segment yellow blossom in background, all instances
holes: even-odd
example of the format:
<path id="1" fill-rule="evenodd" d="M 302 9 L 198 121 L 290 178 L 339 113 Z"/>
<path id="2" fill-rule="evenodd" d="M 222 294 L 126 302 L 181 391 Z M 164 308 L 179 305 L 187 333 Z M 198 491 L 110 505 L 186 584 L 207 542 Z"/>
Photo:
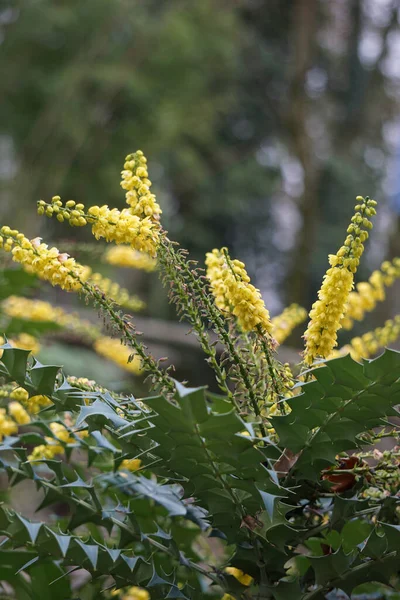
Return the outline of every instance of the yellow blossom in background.
<path id="1" fill-rule="evenodd" d="M 225 594 L 224 595 L 221 600 L 235 600 L 234 596 L 231 595 L 227 593 Z"/>
<path id="2" fill-rule="evenodd" d="M 129 246 L 120 245 L 118 246 L 111 247 L 107 249 L 103 256 L 104 263 L 105 262 L 112 265 L 142 270 L 149 272 L 154 271 L 157 266 L 157 261 L 146 253 L 136 251 Z"/>
<path id="3" fill-rule="evenodd" d="M 372 357 L 381 349 L 396 341 L 400 336 L 400 314 L 391 319 L 387 320 L 383 326 L 354 338 L 346 345 L 338 351 L 337 355 L 342 355 L 349 352 L 354 360 L 360 360 L 363 358 L 367 358 Z"/>
<path id="4" fill-rule="evenodd" d="M 88 429 L 84 429 L 84 430 L 79 431 L 74 434 L 77 436 L 81 439 L 85 439 L 90 436 Z"/>
<path id="5" fill-rule="evenodd" d="M 38 353 L 40 349 L 40 345 L 37 339 L 33 336 L 26 333 L 22 333 L 17 336 L 13 338 L 10 342 L 13 346 L 26 350 L 30 350 L 34 354 Z"/>
<path id="6" fill-rule="evenodd" d="M 10 317 L 35 322 L 45 322 L 54 323 L 71 332 L 91 338 L 97 338 L 100 330 L 89 321 L 85 320 L 74 314 L 68 313 L 59 307 L 54 307 L 49 303 L 45 301 L 15 296 L 10 296 L 1 303 L 4 313 Z M 35 338 L 31 338 L 36 342 L 31 344 L 31 348 L 28 347 L 28 343 L 26 340 L 24 346 L 19 346 L 31 350 L 35 354 L 39 349 L 39 345 Z M 21 339 L 21 336 L 12 340 L 16 346 Z M 24 337 L 21 342 L 24 343 Z M 28 334 L 20 334 L 25 336 Z"/>
<path id="7" fill-rule="evenodd" d="M 56 456 L 64 454 L 64 449 L 62 445 L 58 444 L 42 444 L 35 447 L 30 455 L 28 455 L 28 461 L 34 461 L 48 459 L 52 459 Z"/>
<path id="8" fill-rule="evenodd" d="M 12 346 L 18 348 L 31 351 L 36 354 L 40 349 L 40 345 L 37 339 L 33 336 L 29 334 L 25 333 L 21 333 L 12 339 L 8 339 L 8 343 Z M 0 345 L 3 345 L 5 343 L 5 339 L 0 335 Z M 0 359 L 3 354 L 3 350 L 0 350 Z"/>
<path id="9" fill-rule="evenodd" d="M 130 471 L 133 472 L 137 471 L 141 466 L 142 462 L 140 459 L 124 459 L 121 463 L 119 467 L 121 469 L 125 469 Z"/>
<path id="10" fill-rule="evenodd" d="M 245 332 L 259 330 L 263 333 L 271 333 L 272 325 L 269 315 L 258 289 L 253 286 L 242 262 L 238 260 L 230 260 L 225 247 L 220 250 L 215 249 L 206 255 L 207 274 L 215 300 L 217 306 L 221 311 L 228 312 L 236 317 L 240 329 Z"/>
<path id="11" fill-rule="evenodd" d="M 18 401 L 14 401 L 9 403 L 8 407 L 8 411 L 9 415 L 13 418 L 18 425 L 24 425 L 30 423 L 31 419 L 28 413 L 22 405 Z"/>
<path id="12" fill-rule="evenodd" d="M 384 261 L 379 270 L 374 271 L 369 278 L 367 282 L 361 282 L 356 285 L 356 291 L 350 293 L 346 307 L 344 318 L 342 320 L 342 326 L 346 329 L 352 329 L 355 320 L 361 321 L 364 317 L 366 312 L 371 312 L 375 307 L 377 303 L 386 299 L 385 288 L 392 286 L 396 279 L 400 278 L 400 259 L 396 258 L 391 261 Z"/>
<path id="13" fill-rule="evenodd" d="M 371 228 L 372 224 L 369 218 L 375 214 L 376 201 L 358 196 L 355 214 L 347 231 L 348 235 L 343 245 L 335 255 L 329 255 L 329 262 L 331 267 L 325 274 L 321 288 L 318 293 L 318 300 L 314 303 L 310 312 L 310 320 L 305 334 L 306 346 L 304 358 L 305 363 L 310 366 L 316 358 L 328 358 L 337 344 L 337 332 L 340 328 L 349 296 L 353 286 L 353 278 L 364 250 L 364 243 L 368 237 L 367 229 Z"/>
<path id="14" fill-rule="evenodd" d="M 132 361 L 128 362 L 130 357 L 134 354 L 133 350 L 121 344 L 120 340 L 108 337 L 109 336 L 103 336 L 95 341 L 93 347 L 98 354 L 114 362 L 124 369 L 134 374 L 141 374 L 141 360 L 139 356 L 135 355 Z"/>
<path id="15" fill-rule="evenodd" d="M 51 400 L 47 396 L 41 395 L 36 395 L 26 399 L 24 403 L 30 413 L 34 414 L 38 413 L 41 409 L 46 407 L 52 405 Z"/>
<path id="16" fill-rule="evenodd" d="M 85 280 L 87 276 L 87 269 L 77 263 L 69 255 L 60 253 L 56 247 L 49 248 L 47 244 L 41 243 L 41 239 L 37 238 L 30 241 L 21 233 L 16 230 L 11 230 L 8 226 L 3 226 L 0 230 L 0 246 L 6 251 L 11 253 L 14 261 L 20 263 L 27 272 L 37 275 L 40 278 L 51 283 L 54 286 L 58 286 L 67 291 L 78 291 L 81 287 L 80 280 Z"/>
<path id="17" fill-rule="evenodd" d="M 50 428 L 54 436 L 64 443 L 73 443 L 74 439 L 70 434 L 66 427 L 60 423 L 56 422 L 52 422 L 51 424 L 50 422 Z M 52 440 L 52 438 L 46 438 L 46 440 Z"/>
<path id="18" fill-rule="evenodd" d="M 241 570 L 234 567 L 225 567 L 225 572 L 231 575 L 236 578 L 239 582 L 246 586 L 250 586 L 253 581 L 253 579 L 250 575 L 246 574 Z"/>
<path id="19" fill-rule="evenodd" d="M 142 218 L 148 217 L 155 221 L 159 221 L 162 212 L 160 207 L 156 201 L 155 195 L 150 192 L 150 188 L 152 184 L 148 177 L 147 160 L 142 151 L 139 150 L 134 153 L 130 154 L 126 157 L 123 170 L 121 173 L 121 186 L 126 192 L 126 202 L 131 208 L 131 213 Z"/>
<path id="20" fill-rule="evenodd" d="M 120 589 L 116 589 L 111 592 L 111 596 L 119 596 L 121 600 L 150 600 L 150 595 L 148 591 L 142 588 L 136 586 L 132 586 L 127 589 L 123 590 Z"/>
<path id="21" fill-rule="evenodd" d="M 130 295 L 127 289 L 121 288 L 119 284 L 109 279 L 104 277 L 99 273 L 93 273 L 88 281 L 97 286 L 105 294 L 116 303 L 133 311 L 140 311 L 145 307 L 145 303 L 136 296 Z"/>
<path id="22" fill-rule="evenodd" d="M 0 441 L 2 441 L 3 437 L 12 435 L 18 431 L 18 427 L 16 423 L 8 416 L 4 408 L 0 408 Z"/>
<path id="23" fill-rule="evenodd" d="M 273 328 L 271 333 L 278 343 L 283 343 L 296 327 L 304 321 L 307 317 L 307 310 L 297 304 L 291 304 L 290 306 L 284 309 L 282 313 L 271 320 Z"/>
<path id="24" fill-rule="evenodd" d="M 53 459 L 55 456 L 64 454 L 64 447 L 58 442 L 63 442 L 64 444 L 73 443 L 74 439 L 63 424 L 56 422 L 50 423 L 50 428 L 55 438 L 49 436 L 45 436 L 44 440 L 46 443 L 36 446 L 33 451 L 28 457 L 28 461 L 33 461 L 47 459 Z"/>
<path id="25" fill-rule="evenodd" d="M 28 391 L 21 387 L 16 387 L 10 394 L 10 398 L 19 402 L 25 402 L 29 399 L 29 395 Z"/>
<path id="26" fill-rule="evenodd" d="M 33 300 L 13 295 L 10 296 L 2 302 L 2 308 L 7 315 L 14 318 L 29 320 L 37 322 L 57 322 L 66 315 L 63 309 L 54 307 L 49 302 L 38 300 Z"/>

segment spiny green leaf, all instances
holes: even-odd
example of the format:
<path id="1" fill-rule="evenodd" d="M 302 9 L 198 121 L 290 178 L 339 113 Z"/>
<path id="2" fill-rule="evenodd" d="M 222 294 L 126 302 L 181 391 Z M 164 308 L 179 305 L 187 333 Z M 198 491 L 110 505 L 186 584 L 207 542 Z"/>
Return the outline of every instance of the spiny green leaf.
<path id="1" fill-rule="evenodd" d="M 49 365 L 43 366 L 39 361 L 35 360 L 35 363 L 29 372 L 32 383 L 36 390 L 38 394 L 49 395 L 53 393 L 56 381 L 57 375 L 61 367 L 53 365 Z"/>

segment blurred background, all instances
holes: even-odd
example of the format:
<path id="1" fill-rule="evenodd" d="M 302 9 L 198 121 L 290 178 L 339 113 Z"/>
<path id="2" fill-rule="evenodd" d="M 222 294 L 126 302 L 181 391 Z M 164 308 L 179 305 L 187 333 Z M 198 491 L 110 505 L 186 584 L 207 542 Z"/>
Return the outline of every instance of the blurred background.
<path id="1" fill-rule="evenodd" d="M 85 203 L 124 207 L 124 194 L 118 183 L 125 154 L 141 148 L 149 159 L 150 177 L 163 211 L 163 225 L 202 264 L 206 250 L 227 245 L 232 256 L 242 258 L 273 316 L 292 301 L 309 309 L 327 266 L 327 255 L 340 246 L 358 194 L 374 197 L 379 203 L 378 218 L 357 280 L 364 280 L 385 259 L 400 254 L 399 226 L 400 222 L 400 9 L 398 0 L 191 0 L 0 0 L 0 221 L 24 231 L 30 237 L 40 235 L 64 249 L 72 240 L 89 241 L 91 234 L 36 216 L 36 201 L 55 195 Z M 170 339 L 186 330 L 167 326 L 175 317 L 156 275 L 114 270 L 113 277 L 143 297 L 148 307 L 137 323 L 153 328 L 153 341 L 175 358 Z M 369 316 L 364 332 L 399 312 L 399 287 L 391 289 L 388 300 Z M 46 297 L 65 305 L 76 300 L 47 287 Z M 300 333 L 290 341 L 295 348 L 301 348 Z M 180 352 L 182 365 L 191 359 Z"/>

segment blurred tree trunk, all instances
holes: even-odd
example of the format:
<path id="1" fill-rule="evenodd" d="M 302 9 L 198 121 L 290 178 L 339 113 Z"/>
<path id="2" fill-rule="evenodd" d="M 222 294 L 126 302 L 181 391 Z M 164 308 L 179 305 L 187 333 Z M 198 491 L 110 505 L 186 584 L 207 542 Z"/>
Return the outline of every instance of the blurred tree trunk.
<path id="1" fill-rule="evenodd" d="M 309 270 L 310 260 L 315 244 L 315 236 L 318 219 L 318 191 L 319 171 L 313 148 L 313 143 L 307 131 L 307 122 L 309 102 L 305 87 L 307 73 L 314 63 L 315 41 L 318 10 L 318 0 L 297 0 L 293 8 L 292 31 L 291 36 L 293 40 L 292 56 L 290 63 L 293 67 L 290 79 L 287 120 L 290 138 L 289 142 L 303 169 L 303 181 L 304 189 L 299 204 L 302 222 L 288 279 L 288 296 L 291 300 L 307 306 L 309 304 L 307 296 L 308 286 L 304 284 L 309 278 Z"/>

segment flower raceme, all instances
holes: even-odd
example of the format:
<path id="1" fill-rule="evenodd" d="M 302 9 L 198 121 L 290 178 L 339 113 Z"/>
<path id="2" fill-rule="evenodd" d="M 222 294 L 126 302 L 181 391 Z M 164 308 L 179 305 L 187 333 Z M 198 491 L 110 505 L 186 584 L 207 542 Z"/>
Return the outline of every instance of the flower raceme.
<path id="1" fill-rule="evenodd" d="M 156 201 L 155 195 L 150 192 L 150 188 L 152 184 L 148 177 L 147 160 L 142 151 L 138 150 L 137 152 L 128 155 L 125 160 L 124 167 L 121 173 L 121 186 L 126 192 L 126 201 L 130 208 L 131 213 L 141 218 L 149 218 L 154 221 L 159 221 L 162 212 L 160 207 Z"/>
<path id="2" fill-rule="evenodd" d="M 361 282 L 356 285 L 356 290 L 350 293 L 346 307 L 345 315 L 341 323 L 344 329 L 352 329 L 355 320 L 361 321 L 364 317 L 366 312 L 371 312 L 375 307 L 378 302 L 385 300 L 385 287 L 392 286 L 396 279 L 400 278 L 400 259 L 396 258 L 391 261 L 384 261 L 379 270 L 374 271 L 369 278 L 367 282 Z"/>
<path id="3" fill-rule="evenodd" d="M 306 346 L 304 358 L 305 363 L 310 366 L 316 358 L 328 358 L 337 344 L 337 332 L 340 328 L 349 296 L 353 286 L 353 279 L 364 249 L 364 243 L 368 237 L 368 230 L 373 226 L 369 218 L 375 214 L 376 201 L 358 196 L 355 212 L 348 230 L 348 236 L 336 255 L 329 255 L 329 262 L 331 266 L 325 274 L 321 288 L 318 294 L 318 300 L 314 303 L 310 312 L 310 320 L 305 334 Z"/>
<path id="4" fill-rule="evenodd" d="M 216 249 L 206 255 L 207 276 L 210 282 L 212 292 L 214 296 L 216 306 L 222 311 L 234 315 L 242 332 L 259 331 L 264 334 L 272 332 L 272 325 L 268 311 L 262 299 L 259 291 L 251 283 L 243 262 L 230 259 L 225 247 L 220 250 Z"/>
<path id="5" fill-rule="evenodd" d="M 49 282 L 54 286 L 58 286 L 67 291 L 80 291 L 83 281 L 96 285 L 102 293 L 108 294 L 111 300 L 133 311 L 143 310 L 144 304 L 137 296 L 131 296 L 126 289 L 97 273 L 93 273 L 90 267 L 81 265 L 66 253 L 60 253 L 56 247 L 49 248 L 47 244 L 41 242 L 41 237 L 29 241 L 22 233 L 5 226 L 0 229 L 0 246 L 6 251 L 11 252 L 14 261 L 20 263 L 25 271 L 34 274 L 40 278 Z M 36 314 L 49 312 L 48 308 L 43 305 L 38 304 Z M 58 320 L 53 318 L 48 320 Z"/>
<path id="6" fill-rule="evenodd" d="M 49 323 L 54 323 L 71 333 L 79 335 L 90 340 L 99 337 L 99 329 L 89 321 L 81 318 L 74 314 L 68 313 L 60 307 L 54 307 L 48 302 L 36 299 L 30 299 L 17 296 L 10 296 L 1 303 L 1 307 L 4 313 L 9 317 L 27 321 Z M 38 351 L 35 347 L 28 347 L 34 354 Z M 21 340 L 19 338 L 14 342 L 21 347 Z"/>
<path id="7" fill-rule="evenodd" d="M 86 210 L 84 204 L 69 200 L 64 205 L 59 196 L 53 196 L 51 203 L 47 203 L 42 200 L 38 201 L 38 213 L 51 217 L 55 216 L 61 222 L 67 220 L 71 226 L 84 226 L 88 224 L 92 224 L 92 232 L 96 239 L 104 238 L 108 242 L 128 245 L 134 250 L 148 254 L 152 257 L 156 256 L 161 230 L 159 222 L 161 210 L 155 199 L 155 195 L 150 192 L 151 182 L 148 178 L 147 161 L 142 151 L 138 151 L 127 156 L 124 164 L 121 185 L 126 191 L 126 200 L 129 207 L 120 211 L 116 208 L 110 209 L 107 205 L 90 207 Z"/>
<path id="8" fill-rule="evenodd" d="M 355 360 L 359 360 L 362 358 L 368 358 L 375 355 L 379 349 L 386 347 L 391 343 L 395 342 L 400 336 L 400 314 L 391 319 L 387 320 L 382 327 L 377 328 L 358 337 L 353 338 L 349 344 L 340 349 L 339 354 L 342 355 L 350 352 L 351 357 Z"/>
<path id="9" fill-rule="evenodd" d="M 48 302 L 39 300 L 34 300 L 13 295 L 10 296 L 1 303 L 2 309 L 7 315 L 13 318 L 23 319 L 38 322 L 60 322 L 60 320 L 64 319 L 66 313 L 62 308 L 54 307 Z"/>
<path id="10" fill-rule="evenodd" d="M 307 316 L 307 310 L 297 304 L 291 304 L 290 306 L 284 309 L 282 313 L 271 319 L 273 328 L 272 333 L 273 336 L 279 344 L 283 343 L 296 327 L 304 321 Z"/>
<path id="11" fill-rule="evenodd" d="M 30 241 L 21 233 L 16 230 L 12 230 L 7 226 L 3 226 L 0 230 L 0 246 L 6 251 L 11 252 L 14 261 L 20 263 L 26 271 L 36 275 L 40 278 L 49 282 L 54 286 L 58 286 L 67 291 L 79 291 L 81 287 L 81 281 L 87 279 L 90 269 L 79 264 L 72 258 L 69 255 L 60 253 L 56 247 L 49 248 L 47 244 L 41 243 L 41 239 L 37 238 Z"/>

